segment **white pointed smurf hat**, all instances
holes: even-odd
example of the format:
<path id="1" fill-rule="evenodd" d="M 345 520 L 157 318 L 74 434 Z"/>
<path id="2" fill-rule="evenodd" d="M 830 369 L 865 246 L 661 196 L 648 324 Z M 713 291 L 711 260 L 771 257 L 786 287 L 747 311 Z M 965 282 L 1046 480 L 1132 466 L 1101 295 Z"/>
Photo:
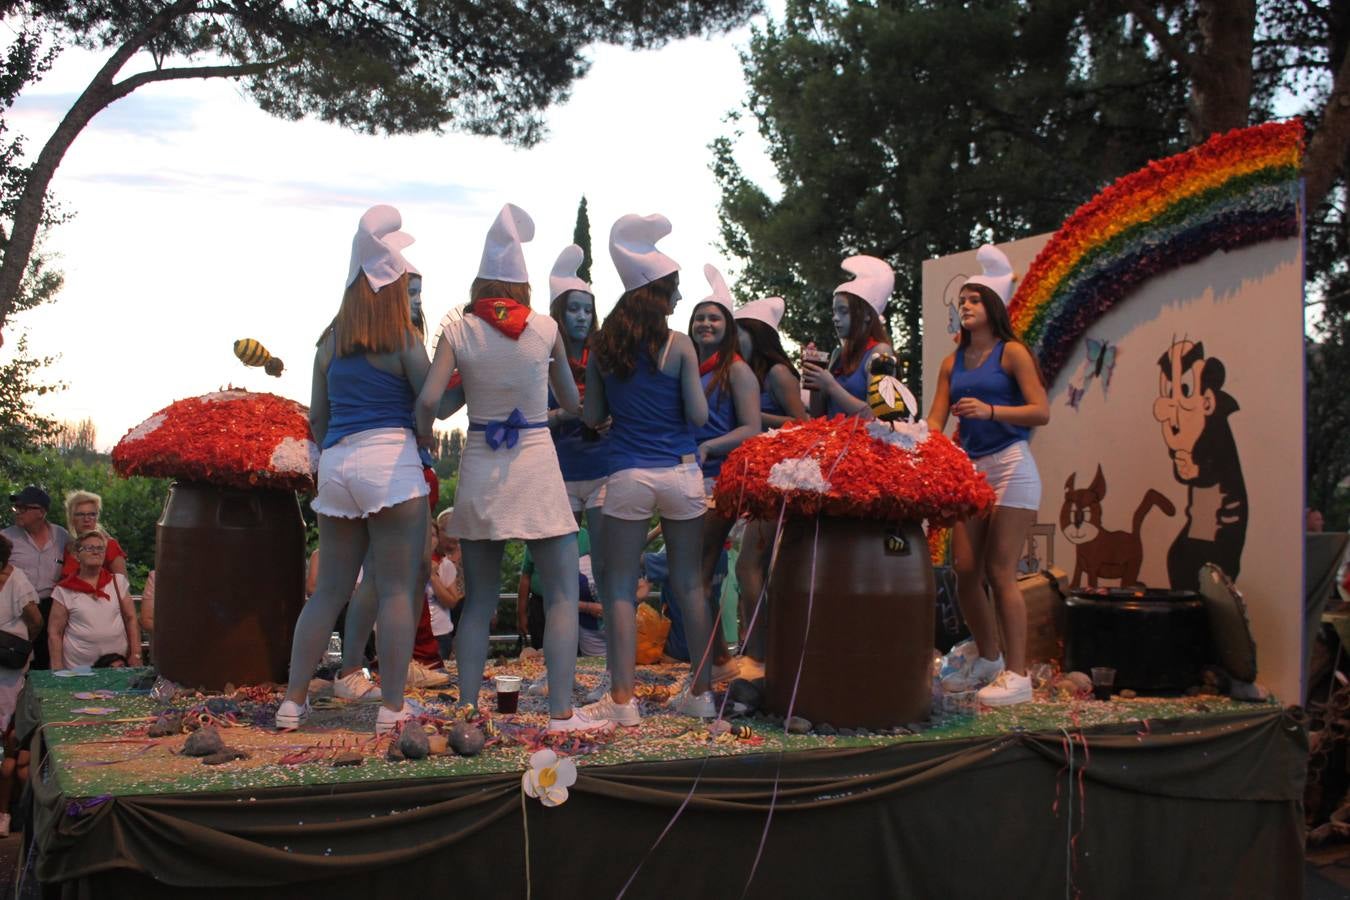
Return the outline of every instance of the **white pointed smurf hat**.
<path id="1" fill-rule="evenodd" d="M 477 277 L 482 279 L 516 283 L 528 283 L 528 276 L 522 244 L 534 238 L 534 222 L 526 212 L 513 204 L 507 203 L 502 208 L 487 235 Z"/>
<path id="2" fill-rule="evenodd" d="M 759 321 L 767 324 L 774 329 L 778 329 L 785 312 L 785 301 L 781 298 L 775 296 L 754 300 L 735 310 L 734 317 L 739 320 L 746 319 Z"/>
<path id="3" fill-rule="evenodd" d="M 592 286 L 576 274 L 584 259 L 584 251 L 578 244 L 571 244 L 562 251 L 555 262 L 549 277 L 550 302 L 566 292 L 574 290 L 584 292 L 593 296 Z"/>
<path id="4" fill-rule="evenodd" d="M 388 205 L 376 205 L 367 210 L 361 217 L 353 240 L 346 285 L 350 286 L 361 272 L 365 273 L 373 290 L 377 291 L 395 281 L 405 273 L 421 274 L 403 256 L 401 251 L 414 242 L 414 238 L 401 230 L 401 216 L 397 209 Z"/>
<path id="5" fill-rule="evenodd" d="M 703 272 L 712 290 L 710 295 L 702 299 L 699 303 L 714 302 L 719 303 L 730 313 L 734 306 L 734 302 L 725 280 L 718 269 L 710 264 L 705 264 Z"/>
<path id="6" fill-rule="evenodd" d="M 984 244 L 977 250 L 977 261 L 981 266 L 982 274 L 970 276 L 965 283 L 987 286 L 998 295 L 1006 306 L 1010 299 L 1014 277 L 1012 266 L 1006 255 L 992 244 Z"/>
<path id="7" fill-rule="evenodd" d="M 870 305 L 880 317 L 894 289 L 894 274 L 892 268 L 881 259 L 866 255 L 856 255 L 846 258 L 841 264 L 841 268 L 855 277 L 836 287 L 834 293 L 845 292 L 858 296 Z"/>
<path id="8" fill-rule="evenodd" d="M 679 264 L 654 247 L 656 242 L 670 233 L 673 228 L 668 219 L 659 213 L 646 216 L 628 214 L 617 220 L 612 227 L 609 242 L 610 254 L 625 291 L 633 290 L 679 270 Z"/>

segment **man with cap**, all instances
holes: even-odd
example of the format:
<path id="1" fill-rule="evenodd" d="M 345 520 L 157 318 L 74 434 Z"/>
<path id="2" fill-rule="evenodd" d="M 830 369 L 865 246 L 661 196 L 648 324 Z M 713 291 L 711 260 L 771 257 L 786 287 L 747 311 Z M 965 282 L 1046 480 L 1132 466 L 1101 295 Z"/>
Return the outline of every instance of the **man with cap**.
<path id="1" fill-rule="evenodd" d="M 51 595 L 54 585 L 60 578 L 61 565 L 69 538 L 67 530 L 47 520 L 51 497 L 36 485 L 29 485 L 18 493 L 10 496 L 15 523 L 1 532 L 13 544 L 11 563 L 25 574 L 37 593 L 44 623 L 43 630 L 34 642 L 35 653 L 32 668 L 49 668 L 49 657 L 45 635 L 45 625 L 51 609 Z"/>

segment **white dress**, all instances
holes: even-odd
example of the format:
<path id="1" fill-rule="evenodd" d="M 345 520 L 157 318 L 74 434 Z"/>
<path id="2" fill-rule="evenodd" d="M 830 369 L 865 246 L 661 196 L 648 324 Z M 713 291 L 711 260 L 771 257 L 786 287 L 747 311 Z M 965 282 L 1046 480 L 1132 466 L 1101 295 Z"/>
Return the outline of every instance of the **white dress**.
<path id="1" fill-rule="evenodd" d="M 38 604 L 38 596 L 24 573 L 15 566 L 0 590 L 0 629 L 23 639 L 28 639 L 28 629 L 22 618 L 22 610 L 27 603 Z M 0 731 L 6 730 L 15 710 L 18 696 L 23 686 L 27 670 L 27 666 L 17 670 L 0 667 Z"/>
<path id="2" fill-rule="evenodd" d="M 519 429 L 516 446 L 491 449 L 482 430 L 469 430 L 462 453 L 453 514 L 447 534 L 467 540 L 540 539 L 575 533 L 577 529 L 548 427 Z M 532 312 L 518 340 L 512 340 L 477 315 L 469 313 L 446 324 L 443 335 L 453 349 L 462 378 L 471 425 L 504 421 L 518 408 L 527 423 L 546 423 L 549 363 L 558 328 L 553 319 Z"/>

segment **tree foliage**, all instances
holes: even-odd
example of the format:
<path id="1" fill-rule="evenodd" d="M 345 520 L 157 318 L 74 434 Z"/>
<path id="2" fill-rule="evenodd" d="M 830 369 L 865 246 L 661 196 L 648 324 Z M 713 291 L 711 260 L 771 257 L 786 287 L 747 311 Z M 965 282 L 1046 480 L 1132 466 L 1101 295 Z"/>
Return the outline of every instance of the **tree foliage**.
<path id="1" fill-rule="evenodd" d="M 581 247 L 583 252 L 583 260 L 576 273 L 578 277 L 587 283 L 591 283 L 592 249 L 587 199 L 583 195 L 579 201 L 574 229 L 573 242 Z"/>
<path id="2" fill-rule="evenodd" d="M 586 47 L 601 41 L 648 48 L 674 38 L 720 30 L 739 24 L 758 8 L 758 0 L 381 0 L 313 0 L 282 2 L 239 0 L 0 0 L 0 15 L 26 23 L 20 34 L 37 40 L 33 60 L 50 59 L 51 47 L 72 43 L 107 55 L 107 61 L 85 88 L 29 168 L 20 190 L 4 200 L 12 217 L 0 269 L 0 326 L 12 311 L 42 217 L 47 186 L 72 141 L 101 109 L 149 83 L 198 78 L 238 78 L 243 91 L 268 113 L 291 119 L 311 116 L 357 130 L 390 134 L 454 129 L 530 146 L 544 136 L 543 111 L 566 96 L 572 83 L 587 71 Z M 148 57 L 149 67 L 122 75 L 133 60 Z"/>
<path id="3" fill-rule="evenodd" d="M 795 340 L 835 343 L 829 323 L 829 293 L 843 279 L 838 262 L 854 252 L 888 259 L 898 275 L 891 313 L 892 337 L 915 382 L 920 359 L 920 267 L 922 260 L 992 239 L 1004 240 L 1052 229 L 1107 180 L 1183 146 L 1185 92 L 1151 48 L 1147 35 L 1116 16 L 1094 13 L 1079 2 L 992 0 L 970 4 L 935 4 L 916 0 L 870 5 L 791 0 L 784 20 L 755 30 L 745 62 L 749 109 L 769 151 L 783 193 L 777 199 L 745 177 L 733 157 L 734 138 L 715 141 L 713 169 L 722 189 L 721 222 L 724 247 L 747 264 L 737 289 L 744 296 L 776 294 L 789 300 L 784 327 Z"/>

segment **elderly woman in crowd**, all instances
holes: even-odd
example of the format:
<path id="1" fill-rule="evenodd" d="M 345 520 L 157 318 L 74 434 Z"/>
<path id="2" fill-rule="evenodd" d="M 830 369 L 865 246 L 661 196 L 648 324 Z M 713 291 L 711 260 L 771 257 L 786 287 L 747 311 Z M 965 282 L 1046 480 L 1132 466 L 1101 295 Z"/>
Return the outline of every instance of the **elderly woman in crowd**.
<path id="1" fill-rule="evenodd" d="M 65 497 L 65 510 L 68 529 L 72 535 L 101 528 L 100 521 L 102 506 L 101 496 L 88 491 L 77 490 L 68 492 Z M 126 553 L 115 539 L 107 536 L 106 551 L 103 566 L 109 573 L 127 576 L 127 560 Z M 80 563 L 73 544 L 67 544 L 62 566 L 62 577 L 70 576 L 78 571 Z"/>
<path id="2" fill-rule="evenodd" d="M 81 666 L 91 666 L 106 654 L 121 654 L 131 666 L 141 666 L 141 644 L 139 624 L 125 575 L 111 573 L 104 566 L 108 540 L 100 530 L 85 530 L 80 532 L 75 542 L 78 564 L 78 572 L 64 578 L 53 590 L 53 601 L 48 637 L 52 668 L 56 670 Z"/>

